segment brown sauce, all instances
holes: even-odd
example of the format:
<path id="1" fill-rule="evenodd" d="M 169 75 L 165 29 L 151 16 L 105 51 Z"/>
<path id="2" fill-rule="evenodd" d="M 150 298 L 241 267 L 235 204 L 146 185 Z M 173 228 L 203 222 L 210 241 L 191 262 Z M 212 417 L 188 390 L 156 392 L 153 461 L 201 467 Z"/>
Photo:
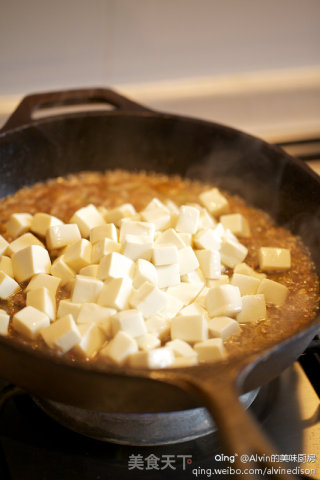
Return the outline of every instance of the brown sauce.
<path id="1" fill-rule="evenodd" d="M 87 172 L 56 179 L 23 188 L 11 196 L 0 200 L 0 233 L 9 241 L 14 240 L 7 235 L 5 224 L 12 213 L 25 212 L 31 213 L 44 212 L 55 215 L 67 223 L 76 210 L 90 203 L 107 208 L 111 208 L 126 202 L 132 203 L 137 210 L 142 210 L 155 196 L 162 200 L 171 199 L 179 205 L 192 202 L 198 202 L 198 194 L 213 186 L 197 182 L 158 174 L 134 173 L 123 171 L 112 171 L 107 173 Z M 304 325 L 308 324 L 316 316 L 319 300 L 319 280 L 309 254 L 300 239 L 287 230 L 274 224 L 269 215 L 262 211 L 245 204 L 242 199 L 223 192 L 228 198 L 230 205 L 230 212 L 243 214 L 248 219 L 251 230 L 251 238 L 239 240 L 250 250 L 245 262 L 258 271 L 258 250 L 261 245 L 291 249 L 292 265 L 290 271 L 279 273 L 269 273 L 268 277 L 289 287 L 289 296 L 283 307 L 268 307 L 267 319 L 255 325 L 242 325 L 242 333 L 226 341 L 226 348 L 231 356 L 239 354 L 244 351 L 256 351 L 278 342 L 296 332 Z M 6 310 L 10 315 L 25 306 L 25 294 L 23 289 L 7 301 L 0 301 L 0 307 Z M 26 341 L 34 348 L 47 348 L 40 339 L 36 342 Z M 58 298 L 67 298 L 70 292 L 61 289 L 58 293 Z M 10 334 L 20 342 L 27 342 L 16 335 L 11 327 Z"/>

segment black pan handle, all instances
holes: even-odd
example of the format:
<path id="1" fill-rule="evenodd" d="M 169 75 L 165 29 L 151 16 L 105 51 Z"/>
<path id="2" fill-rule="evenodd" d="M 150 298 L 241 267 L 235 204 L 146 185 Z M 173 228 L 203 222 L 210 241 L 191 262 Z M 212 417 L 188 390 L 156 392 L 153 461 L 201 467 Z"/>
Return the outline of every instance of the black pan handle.
<path id="1" fill-rule="evenodd" d="M 105 88 L 89 88 L 85 89 L 75 89 L 34 94 L 29 95 L 23 98 L 21 102 L 7 121 L 1 130 L 2 133 L 8 130 L 20 127 L 33 121 L 32 115 L 38 110 L 42 108 L 52 108 L 62 106 L 66 106 L 92 104 L 105 104 L 113 107 L 118 110 L 130 112 L 151 112 L 150 109 L 127 98 L 113 90 Z"/>

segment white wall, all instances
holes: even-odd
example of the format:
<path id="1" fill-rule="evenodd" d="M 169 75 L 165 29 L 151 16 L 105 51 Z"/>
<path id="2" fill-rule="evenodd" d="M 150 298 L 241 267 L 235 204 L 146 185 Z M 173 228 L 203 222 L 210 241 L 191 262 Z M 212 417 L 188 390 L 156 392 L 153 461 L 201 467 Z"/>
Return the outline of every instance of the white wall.
<path id="1" fill-rule="evenodd" d="M 209 76 L 224 75 L 302 67 L 320 66 L 320 0 L 50 0 L 0 0 L 0 95 L 16 95 L 56 88 L 94 85 L 117 86 L 124 84 Z"/>

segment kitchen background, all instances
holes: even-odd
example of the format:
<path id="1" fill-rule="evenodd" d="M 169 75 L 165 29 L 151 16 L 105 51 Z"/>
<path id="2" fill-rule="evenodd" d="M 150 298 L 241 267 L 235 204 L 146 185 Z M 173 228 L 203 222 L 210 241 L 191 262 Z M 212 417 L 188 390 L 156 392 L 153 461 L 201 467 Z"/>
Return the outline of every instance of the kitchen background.
<path id="1" fill-rule="evenodd" d="M 320 0 L 64 0 L 0 0 L 0 126 L 23 96 L 30 93 L 55 89 L 94 86 L 111 86 L 120 92 L 157 109 L 191 115 L 228 124 L 261 136 L 271 141 L 320 136 Z"/>

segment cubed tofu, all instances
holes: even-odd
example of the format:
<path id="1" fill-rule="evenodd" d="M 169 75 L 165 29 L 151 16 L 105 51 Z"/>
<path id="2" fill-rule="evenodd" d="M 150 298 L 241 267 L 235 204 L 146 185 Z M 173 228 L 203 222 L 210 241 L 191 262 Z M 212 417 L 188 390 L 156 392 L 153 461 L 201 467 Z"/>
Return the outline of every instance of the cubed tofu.
<path id="1" fill-rule="evenodd" d="M 173 363 L 174 359 L 174 355 L 172 351 L 165 347 L 161 347 L 151 350 L 138 352 L 130 355 L 128 361 L 130 366 L 134 368 L 155 368 L 153 369 L 165 368 L 169 366 Z"/>
<path id="2" fill-rule="evenodd" d="M 146 351 L 152 350 L 160 346 L 161 344 L 160 339 L 155 335 L 150 333 L 146 333 L 146 334 L 136 338 L 137 344 L 139 348 L 139 350 Z"/>
<path id="3" fill-rule="evenodd" d="M 9 243 L 0 233 L 0 255 L 6 255 L 9 251 L 8 246 L 9 248 Z"/>
<path id="4" fill-rule="evenodd" d="M 108 280 L 104 283 L 100 293 L 98 297 L 97 302 L 99 305 L 117 309 L 118 310 L 126 309 L 128 305 L 128 301 L 132 291 L 132 280 L 128 277 L 123 278 L 112 278 Z"/>
<path id="5" fill-rule="evenodd" d="M 197 250 L 196 255 L 199 262 L 201 271 L 206 279 L 216 279 L 220 278 L 221 274 L 221 259 L 219 251 L 208 250 L 202 249 L 204 250 Z"/>
<path id="6" fill-rule="evenodd" d="M 47 250 L 41 246 L 37 245 L 32 245 L 22 249 L 18 251 L 12 255 L 12 264 L 14 276 L 18 282 L 23 282 L 30 279 L 34 275 L 40 273 L 50 273 L 51 269 L 51 262 L 49 254 Z"/>
<path id="7" fill-rule="evenodd" d="M 242 296 L 245 295 L 253 295 L 257 293 L 258 287 L 261 281 L 261 280 L 252 276 L 240 274 L 241 273 L 234 273 L 231 279 L 231 285 L 233 285 L 238 287 Z"/>
<path id="8" fill-rule="evenodd" d="M 88 240 L 84 239 L 80 239 L 67 246 L 64 252 L 64 260 L 74 271 L 78 272 L 82 268 L 89 265 L 91 263 L 92 245 Z"/>
<path id="9" fill-rule="evenodd" d="M 99 265 L 97 264 L 93 264 L 83 267 L 79 270 L 79 274 L 82 275 L 94 277 L 96 277 L 97 279 L 98 275 Z"/>
<path id="10" fill-rule="evenodd" d="M 246 257 L 248 253 L 248 249 L 238 241 L 228 237 L 225 237 L 222 242 L 220 250 L 221 259 L 222 263 L 228 267 L 233 268 L 238 264 L 242 262 Z"/>
<path id="11" fill-rule="evenodd" d="M 195 253 L 191 246 L 189 246 L 182 249 L 178 250 L 178 261 L 180 269 L 180 274 L 183 275 L 191 272 L 199 268 L 199 262 Z"/>
<path id="12" fill-rule="evenodd" d="M 266 274 L 264 273 L 257 272 L 248 265 L 245 263 L 239 263 L 241 264 L 237 264 L 234 268 L 234 273 L 238 273 L 244 275 L 253 276 L 251 277 L 257 278 L 261 280 L 264 278 L 266 278 Z"/>
<path id="13" fill-rule="evenodd" d="M 195 246 L 200 249 L 215 250 L 215 251 L 221 249 L 222 237 L 222 232 L 218 229 L 209 228 L 205 230 L 199 230 L 193 238 Z"/>
<path id="14" fill-rule="evenodd" d="M 160 312 L 166 308 L 168 299 L 167 298 L 167 294 L 159 289 L 159 288 L 148 282 L 146 282 L 131 294 L 129 302 L 132 307 L 138 309 L 146 319 Z"/>
<path id="15" fill-rule="evenodd" d="M 171 295 L 178 298 L 178 299 L 182 301 L 184 305 L 186 305 L 193 301 L 199 294 L 202 288 L 202 284 L 198 283 L 191 283 L 181 282 L 180 284 L 173 287 L 169 287 L 167 291 L 167 294 Z"/>
<path id="16" fill-rule="evenodd" d="M 27 306 L 14 314 L 12 321 L 12 325 L 14 329 L 24 337 L 33 340 L 38 338 L 42 330 L 50 325 L 50 320 L 48 316 L 44 313 L 31 306 Z"/>
<path id="17" fill-rule="evenodd" d="M 223 340 L 220 338 L 212 338 L 203 342 L 195 343 L 194 348 L 198 355 L 198 360 L 200 363 L 205 362 L 213 362 L 217 361 L 222 360 L 226 357 L 226 353 L 223 344 Z"/>
<path id="18" fill-rule="evenodd" d="M 217 216 L 227 212 L 229 208 L 229 204 L 227 199 L 217 188 L 213 188 L 209 190 L 204 192 L 199 195 L 199 199 L 204 206 L 212 215 Z"/>
<path id="19" fill-rule="evenodd" d="M 275 271 L 285 271 L 291 269 L 291 254 L 289 249 L 282 248 L 264 247 L 259 248 L 259 265 L 261 270 L 266 272 Z"/>
<path id="20" fill-rule="evenodd" d="M 170 265 L 156 266 L 157 276 L 157 284 L 159 288 L 163 288 L 175 286 L 179 284 L 180 282 L 180 269 L 179 264 L 174 264 Z"/>
<path id="21" fill-rule="evenodd" d="M 140 258 L 144 259 L 149 261 L 152 256 L 153 244 L 153 240 L 149 237 L 139 236 L 127 234 L 125 238 L 123 246 L 123 254 L 127 257 L 134 261 Z"/>
<path id="22" fill-rule="evenodd" d="M 69 351 L 78 344 L 81 340 L 81 335 L 79 330 L 72 316 L 73 315 L 67 315 L 57 320 L 49 326 L 41 330 L 41 335 L 43 339 L 49 348 L 57 350 L 64 353 Z"/>
<path id="23" fill-rule="evenodd" d="M 181 236 L 177 234 L 177 232 L 172 228 L 168 228 L 170 229 L 164 230 L 165 231 L 159 233 L 159 235 L 156 239 L 155 244 L 157 245 L 168 244 L 173 245 L 177 247 L 177 249 L 185 248 L 186 246 L 185 242 L 181 239 Z"/>
<path id="24" fill-rule="evenodd" d="M 93 244 L 97 242 L 106 238 L 110 239 L 114 242 L 118 242 L 118 231 L 115 225 L 111 223 L 107 224 L 105 224 L 94 227 L 90 230 L 89 238 L 91 243 Z"/>
<path id="25" fill-rule="evenodd" d="M 58 288 L 61 283 L 61 278 L 51 275 L 43 273 L 39 273 L 39 274 L 33 276 L 32 278 L 25 289 L 27 292 L 31 290 L 37 289 L 41 287 L 45 287 L 51 292 L 52 296 L 56 297 L 55 296 Z"/>
<path id="26" fill-rule="evenodd" d="M 231 285 L 227 284 L 211 288 L 209 290 L 206 297 L 206 307 L 210 316 L 210 317 L 225 316 L 232 316 L 236 314 L 241 311 L 242 305 L 241 293 L 238 287 Z"/>
<path id="27" fill-rule="evenodd" d="M 146 325 L 148 333 L 149 333 L 156 336 L 157 337 L 161 340 L 166 338 L 169 337 L 170 331 L 170 323 L 168 319 L 164 317 L 160 314 L 156 314 L 146 319 Z"/>
<path id="28" fill-rule="evenodd" d="M 176 357 L 197 357 L 197 354 L 193 348 L 186 342 L 180 339 L 176 339 L 170 341 L 165 344 L 166 347 L 171 349 Z"/>
<path id="29" fill-rule="evenodd" d="M 6 227 L 8 234 L 15 238 L 18 236 L 23 234 L 29 231 L 31 226 L 32 220 L 32 215 L 28 213 L 15 213 L 11 215 L 10 216 L 10 217 L 7 223 L 6 222 Z"/>
<path id="30" fill-rule="evenodd" d="M 62 248 L 67 246 L 81 239 L 81 234 L 79 228 L 77 224 L 63 224 L 61 225 L 57 225 L 49 227 L 46 234 L 46 243 L 49 250 L 54 250 Z"/>
<path id="31" fill-rule="evenodd" d="M 158 266 L 162 266 L 176 264 L 178 263 L 178 250 L 176 246 L 175 245 L 167 244 L 159 244 L 154 246 L 152 254 L 152 260 L 154 265 Z"/>
<path id="32" fill-rule="evenodd" d="M 207 210 L 206 208 L 200 207 L 199 230 L 201 230 L 211 228 L 216 226 L 216 222 Z"/>
<path id="33" fill-rule="evenodd" d="M 166 300 L 166 305 L 162 311 L 161 309 L 161 315 L 167 319 L 171 319 L 175 317 L 180 311 L 183 307 L 184 306 L 184 302 L 179 299 L 178 297 L 171 295 L 167 293 Z"/>
<path id="34" fill-rule="evenodd" d="M 119 241 L 122 243 L 126 241 L 127 235 L 132 235 L 136 237 L 143 237 L 147 240 L 153 242 L 155 234 L 155 225 L 149 222 L 133 221 L 129 219 L 127 220 L 123 220 L 121 223 L 119 235 Z"/>
<path id="35" fill-rule="evenodd" d="M 0 257 L 0 271 L 2 271 L 11 277 L 15 276 L 13 274 L 12 261 L 10 257 L 3 255 L 1 256 Z"/>
<path id="36" fill-rule="evenodd" d="M 133 278 L 133 287 L 137 289 L 146 281 L 156 286 L 158 278 L 156 269 L 154 265 L 150 262 L 144 259 L 137 259 L 135 271 Z"/>
<path id="37" fill-rule="evenodd" d="M 51 321 L 55 320 L 56 316 L 56 299 L 46 287 L 40 287 L 36 289 L 32 289 L 27 292 L 26 301 L 26 306 L 32 306 L 38 310 L 44 313 L 48 316 Z"/>
<path id="38" fill-rule="evenodd" d="M 211 288 L 217 286 L 224 285 L 229 283 L 229 279 L 228 275 L 226 275 L 222 274 L 218 279 L 207 279 L 206 282 L 206 287 Z"/>
<path id="39" fill-rule="evenodd" d="M 71 314 L 76 323 L 82 307 L 82 303 L 75 303 L 73 302 L 69 299 L 62 299 L 64 300 L 60 300 L 58 307 L 57 313 L 57 317 L 60 318 L 65 316 Z"/>
<path id="40" fill-rule="evenodd" d="M 80 325 L 80 324 L 91 323 L 104 323 L 114 315 L 117 313 L 116 309 L 101 306 L 95 303 L 84 303 L 80 305 L 80 310 L 78 315 L 76 319 L 76 323 Z M 111 327 L 111 322 L 109 326 Z"/>
<path id="41" fill-rule="evenodd" d="M 250 229 L 248 221 L 243 215 L 239 213 L 234 213 L 236 214 L 231 214 L 221 215 L 220 220 L 225 229 L 229 229 L 232 233 L 238 236 L 246 238 L 250 237 Z"/>
<path id="42" fill-rule="evenodd" d="M 255 323 L 262 320 L 265 320 L 267 315 L 265 298 L 263 294 L 257 294 L 255 295 L 246 295 L 242 297 L 242 310 L 237 315 L 237 321 L 240 323 Z"/>
<path id="43" fill-rule="evenodd" d="M 112 252 L 102 258 L 99 264 L 98 277 L 103 280 L 108 279 L 122 278 L 129 277 L 132 275 L 134 268 L 134 261 L 124 255 L 117 252 Z"/>
<path id="44" fill-rule="evenodd" d="M 289 289 L 284 285 L 278 282 L 265 278 L 261 282 L 256 293 L 260 294 L 264 294 L 265 300 L 268 305 L 281 306 L 285 303 L 289 293 Z"/>
<path id="45" fill-rule="evenodd" d="M 205 340 L 208 338 L 208 332 L 207 323 L 206 319 L 204 315 L 186 315 L 188 316 L 179 315 L 172 319 L 171 326 L 171 336 L 172 340 L 178 339 L 183 340 L 186 342 L 193 343 Z"/>
<path id="46" fill-rule="evenodd" d="M 156 230 L 163 230 L 167 228 L 170 228 L 171 224 L 171 212 L 159 199 L 155 198 L 145 207 L 145 209 L 140 212 L 142 217 L 144 221 L 152 223 L 155 225 Z"/>
<path id="47" fill-rule="evenodd" d="M 6 311 L 2 309 L 0 309 L 0 335 L 4 335 L 4 336 L 8 335 L 8 331 L 10 319 L 10 315 L 8 315 Z"/>
<path id="48" fill-rule="evenodd" d="M 108 210 L 105 216 L 107 223 L 112 223 L 116 225 L 118 228 L 121 224 L 121 220 L 125 218 L 128 218 L 133 217 L 136 215 L 136 211 L 133 205 L 129 203 L 125 203 L 125 204 L 110 210 Z"/>
<path id="49" fill-rule="evenodd" d="M 104 344 L 106 340 L 106 336 L 103 330 L 97 325 L 93 323 L 85 324 L 77 326 L 81 336 L 80 341 L 73 348 L 74 353 L 84 358 L 90 359 L 95 357 Z"/>
<path id="50" fill-rule="evenodd" d="M 112 318 L 112 326 L 114 335 L 119 331 L 123 331 L 130 335 L 134 338 L 140 337 L 148 332 L 147 330 L 142 313 L 135 309 L 128 309 L 118 313 Z"/>
<path id="51" fill-rule="evenodd" d="M 51 266 L 51 275 L 52 275 L 61 279 L 61 285 L 65 285 L 71 282 L 75 279 L 76 273 L 69 265 L 65 262 L 64 255 L 61 255 L 55 259 Z"/>
<path id="52" fill-rule="evenodd" d="M 92 249 L 91 262 L 95 264 L 99 263 L 102 257 L 108 255 L 109 253 L 116 252 L 120 253 L 122 249 L 122 245 L 119 243 L 112 240 L 108 238 L 106 238 L 97 241 L 93 244 Z"/>
<path id="53" fill-rule="evenodd" d="M 62 225 L 63 223 L 60 219 L 54 216 L 50 215 L 46 213 L 41 213 L 41 212 L 35 214 L 32 219 L 30 230 L 37 235 L 42 236 L 40 237 L 45 237 L 48 229 L 49 228 L 56 225 Z"/>
<path id="54" fill-rule="evenodd" d="M 223 339 L 229 338 L 231 336 L 239 334 L 241 332 L 241 328 L 238 322 L 230 317 L 224 316 L 216 317 L 209 319 L 208 326 L 209 336 L 214 337 L 220 337 Z"/>
<path id="55" fill-rule="evenodd" d="M 111 341 L 104 347 L 100 351 L 100 357 L 105 360 L 118 365 L 122 365 L 127 359 L 130 355 L 138 351 L 138 347 L 135 339 L 123 331 L 119 331 Z"/>
<path id="56" fill-rule="evenodd" d="M 175 228 L 177 232 L 183 232 L 188 233 L 195 234 L 199 228 L 200 212 L 196 207 L 183 205 L 180 209 L 180 211 Z"/>
<path id="57" fill-rule="evenodd" d="M 77 275 L 74 283 L 72 295 L 72 302 L 79 303 L 92 303 L 96 302 L 102 290 L 104 285 L 102 281 L 95 278 L 81 275 Z"/>
<path id="58" fill-rule="evenodd" d="M 93 204 L 90 204 L 85 207 L 81 208 L 74 213 L 70 220 L 70 224 L 77 224 L 81 233 L 82 237 L 89 238 L 90 230 L 95 227 L 103 225 L 106 223 L 102 215 L 98 210 Z"/>
<path id="59" fill-rule="evenodd" d="M 191 283 L 198 283 L 204 285 L 205 281 L 205 278 L 200 268 L 199 269 L 193 270 L 193 271 L 183 275 L 181 275 L 181 280 L 182 282 Z"/>
<path id="60" fill-rule="evenodd" d="M 40 246 L 44 248 L 43 244 L 37 237 L 30 233 L 25 233 L 17 238 L 9 244 L 8 248 L 8 252 L 10 256 L 11 256 L 19 251 L 29 246 L 36 245 Z"/>

